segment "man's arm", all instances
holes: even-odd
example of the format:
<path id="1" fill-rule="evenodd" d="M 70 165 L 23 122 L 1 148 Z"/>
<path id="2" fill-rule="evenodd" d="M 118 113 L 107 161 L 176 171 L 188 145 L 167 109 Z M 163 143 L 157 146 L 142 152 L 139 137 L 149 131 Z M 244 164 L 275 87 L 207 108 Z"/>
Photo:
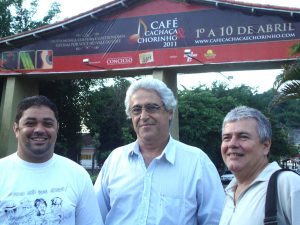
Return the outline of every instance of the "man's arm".
<path id="1" fill-rule="evenodd" d="M 197 217 L 198 225 L 218 225 L 221 216 L 225 201 L 225 194 L 224 189 L 220 180 L 220 177 L 214 165 L 207 156 L 205 162 L 201 163 L 202 170 L 201 175 L 201 179 L 198 183 L 198 188 L 197 186 L 198 192 L 197 197 L 198 203 L 198 208 Z"/>

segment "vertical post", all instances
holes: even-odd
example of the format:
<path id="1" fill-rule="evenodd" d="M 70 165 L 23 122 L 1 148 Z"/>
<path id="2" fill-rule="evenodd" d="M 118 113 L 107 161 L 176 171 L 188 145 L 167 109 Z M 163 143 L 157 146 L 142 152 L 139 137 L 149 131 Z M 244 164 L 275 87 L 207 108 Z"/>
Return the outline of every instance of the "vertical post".
<path id="1" fill-rule="evenodd" d="M 25 97 L 38 94 L 38 84 L 37 80 L 28 78 L 26 79 L 18 77 L 7 77 L 3 85 L 3 89 L 1 98 L 0 117 L 0 126 L 1 124 L 0 131 L 0 158 L 4 157 L 16 151 L 17 145 L 15 135 L 12 128 L 17 105 L 21 99 Z"/>
<path id="2" fill-rule="evenodd" d="M 177 88 L 177 73 L 172 71 L 160 70 L 154 70 L 153 73 L 153 78 L 163 81 L 173 92 L 176 99 L 178 99 Z M 172 120 L 172 125 L 170 128 L 170 132 L 173 138 L 177 140 L 179 140 L 179 129 L 178 110 L 178 106 L 177 106 L 174 112 L 173 121 Z"/>
<path id="3" fill-rule="evenodd" d="M 4 97 L 3 97 L 5 92 L 4 91 L 4 86 L 6 85 L 4 85 L 6 82 L 6 77 L 1 77 L 0 75 L 0 95 L 1 93 L 0 98 L 0 131 L 1 129 L 1 121 L 2 123 L 1 119 L 3 116 L 4 100 L 3 102 Z"/>

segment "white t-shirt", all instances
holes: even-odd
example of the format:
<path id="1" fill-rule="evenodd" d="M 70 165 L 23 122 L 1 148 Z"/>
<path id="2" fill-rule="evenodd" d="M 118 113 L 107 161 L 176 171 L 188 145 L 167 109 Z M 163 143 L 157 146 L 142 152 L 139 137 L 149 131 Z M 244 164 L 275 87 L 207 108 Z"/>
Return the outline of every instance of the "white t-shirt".
<path id="1" fill-rule="evenodd" d="M 86 170 L 74 162 L 64 157 L 54 154 L 52 158 L 44 163 L 30 163 L 20 159 L 16 153 L 1 159 L 0 160 L 0 218 L 1 224 L 8 225 L 12 224 L 25 225 L 52 225 L 56 224 L 65 225 L 103 225 L 101 216 L 95 196 L 91 180 Z"/>

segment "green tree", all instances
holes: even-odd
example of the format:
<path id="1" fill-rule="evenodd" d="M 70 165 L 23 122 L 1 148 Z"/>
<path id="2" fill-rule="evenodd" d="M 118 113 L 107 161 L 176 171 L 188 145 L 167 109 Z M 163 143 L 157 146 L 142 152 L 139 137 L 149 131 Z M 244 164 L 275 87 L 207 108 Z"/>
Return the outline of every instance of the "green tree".
<path id="1" fill-rule="evenodd" d="M 0 2 L 0 37 L 4 37 L 10 35 L 11 33 L 10 28 L 11 30 L 11 24 L 13 17 L 10 8 L 12 7 L 19 2 L 21 1 L 11 0 L 4 0 Z"/>
<path id="2" fill-rule="evenodd" d="M 300 126 L 300 101 L 298 100 L 289 100 L 291 101 L 287 101 L 283 102 L 280 104 L 272 107 L 271 112 L 274 117 L 278 122 L 278 123 L 282 124 L 283 127 L 288 128 L 299 128 Z"/>
<path id="3" fill-rule="evenodd" d="M 40 94 L 47 96 L 51 99 L 57 104 L 59 112 L 60 117 L 59 119 L 60 125 L 55 152 L 61 155 L 67 156 L 69 158 L 77 162 L 79 161 L 81 146 L 81 128 L 82 116 L 83 112 L 82 110 L 84 103 L 87 101 L 87 97 L 89 93 L 89 88 L 97 82 L 97 80 L 81 79 L 76 79 L 72 80 L 55 80 L 49 81 L 45 80 L 41 80 L 39 84 L 40 90 Z"/>
<path id="4" fill-rule="evenodd" d="M 273 100 L 273 105 L 275 105 L 288 100 L 295 99 L 299 99 L 300 97 L 300 63 L 299 59 L 294 63 L 289 65 L 285 65 L 283 73 L 277 76 L 276 80 L 274 83 L 274 87 L 276 91 L 276 94 Z M 296 55 L 300 53 L 300 42 L 294 45 L 290 48 L 291 50 L 291 55 Z"/>
<path id="5" fill-rule="evenodd" d="M 300 105 L 300 61 L 299 56 L 294 63 L 285 65 L 282 74 L 278 75 L 273 85 L 275 90 L 275 94 L 270 105 L 270 111 L 273 111 L 275 116 L 280 123 L 282 128 L 292 133 L 294 128 L 300 128 L 300 117 L 299 113 Z M 299 42 L 290 47 L 290 53 L 292 56 L 299 55 L 300 51 L 300 42 Z M 294 147 L 294 152 L 297 153 L 300 151 Z"/>
<path id="6" fill-rule="evenodd" d="M 278 159 L 283 156 L 289 156 L 294 155 L 295 151 L 288 137 L 288 129 L 281 124 L 289 125 L 295 124 L 300 113 L 300 109 L 292 108 L 292 105 L 287 105 L 294 113 L 290 120 L 284 119 L 289 112 L 281 111 L 268 111 L 268 105 L 275 94 L 271 90 L 261 94 L 257 94 L 256 90 L 244 85 L 230 89 L 227 84 L 215 82 L 211 89 L 201 85 L 191 90 L 187 90 L 179 91 L 178 97 L 179 117 L 179 126 L 180 140 L 188 144 L 199 147 L 205 151 L 213 161 L 220 171 L 225 168 L 220 154 L 221 136 L 221 128 L 223 119 L 229 110 L 239 105 L 247 105 L 259 109 L 270 118 L 273 129 L 273 142 L 270 157 L 272 159 Z M 84 108 L 85 114 L 85 123 L 90 130 L 92 134 L 99 134 L 99 141 L 100 145 L 99 158 L 100 162 L 103 162 L 112 149 L 130 142 L 136 139 L 130 120 L 126 120 L 124 104 L 125 93 L 129 83 L 126 79 L 115 79 L 115 83 L 108 87 L 104 82 L 95 90 L 90 92 Z"/>
<path id="7" fill-rule="evenodd" d="M 37 12 L 38 4 L 39 6 L 39 1 L 37 0 L 32 0 L 30 4 L 30 8 L 28 9 L 24 8 L 23 3 L 23 1 L 19 1 L 16 5 L 16 16 L 13 17 L 11 29 L 13 33 L 17 33 L 26 31 L 30 30 L 46 25 L 53 23 L 57 16 L 61 11 L 60 8 L 60 4 L 57 2 L 53 2 L 49 10 L 45 16 L 42 19 L 38 20 L 33 20 L 34 17 Z"/>
<path id="8" fill-rule="evenodd" d="M 198 147 L 205 151 L 215 164 L 216 165 L 222 164 L 222 160 L 218 151 L 215 150 L 219 148 L 220 142 L 220 130 L 222 118 L 224 114 L 220 108 L 221 108 L 219 99 L 215 96 L 214 96 L 210 90 L 206 88 L 202 89 L 204 87 L 200 87 L 190 90 L 180 91 L 178 95 L 179 124 L 179 132 L 180 140 L 185 143 Z"/>
<path id="9" fill-rule="evenodd" d="M 84 123 L 88 128 L 92 135 L 99 134 L 99 144 L 100 142 L 99 151 L 100 153 L 98 159 L 100 163 L 106 158 L 110 151 L 117 147 L 127 143 L 131 140 L 131 130 L 129 129 L 130 125 L 130 121 L 126 119 L 124 101 L 126 91 L 129 85 L 129 81 L 125 79 L 119 78 L 121 79 L 115 78 L 113 86 L 108 86 L 107 87 L 105 83 L 101 83 L 96 90 L 90 92 L 87 98 L 87 100 L 84 106 Z"/>
<path id="10" fill-rule="evenodd" d="M 280 161 L 281 160 L 279 159 L 292 157 L 296 155 L 298 151 L 297 149 L 292 142 L 292 141 L 289 137 L 289 132 L 288 134 L 289 129 L 287 127 L 283 127 L 280 123 L 273 118 L 271 116 L 272 130 L 272 134 L 273 132 L 272 139 L 272 144 L 269 157 L 270 160 Z"/>
<path id="11" fill-rule="evenodd" d="M 268 109 L 268 104 L 273 97 L 273 92 L 271 91 L 261 94 L 257 94 L 256 91 L 249 87 L 244 85 L 230 89 L 226 84 L 215 82 L 211 89 L 204 86 L 200 86 L 191 90 L 179 91 L 179 129 L 181 141 L 191 145 L 199 147 L 205 151 L 221 172 L 225 168 L 220 154 L 221 136 L 221 128 L 223 119 L 227 113 L 233 108 L 240 105 L 245 105 L 259 109 L 270 119 L 273 129 L 273 142 L 270 157 L 272 159 L 278 159 L 283 156 L 289 156 L 295 154 L 295 149 L 289 139 L 287 129 L 284 129 L 280 123 L 279 117 L 275 117 Z M 300 115 L 300 107 L 297 114 Z"/>
<path id="12" fill-rule="evenodd" d="M 96 81 L 85 79 L 77 79 L 73 80 L 39 80 L 40 94 L 47 96 L 57 104 L 60 116 L 59 120 L 60 126 L 55 151 L 57 153 L 68 157 L 76 161 L 78 161 L 80 153 L 81 125 L 82 117 L 81 118 L 82 110 L 82 106 L 86 100 L 87 93 L 89 90 L 90 85 L 94 84 Z M 23 0 L 12 0 L 10 1 L 4 1 L 0 2 L 0 18 L 5 19 L 5 26 L 1 35 L 5 36 L 30 30 L 52 23 L 60 12 L 60 4 L 54 2 L 45 16 L 39 20 L 34 20 L 34 17 L 37 12 L 38 4 L 38 0 L 32 0 L 28 9 L 25 8 L 23 4 Z"/>
<path id="13" fill-rule="evenodd" d="M 232 89 L 229 89 L 227 84 L 216 82 L 214 82 L 211 89 L 204 86 L 200 86 L 191 90 L 184 90 L 183 92 L 179 92 L 179 125 L 180 139 L 184 142 L 191 145 L 199 147 L 205 151 L 219 169 L 222 169 L 223 165 L 223 161 L 220 154 L 221 134 L 221 128 L 223 119 L 227 112 L 236 106 L 241 105 L 251 105 L 253 98 L 252 88 L 243 85 Z"/>
<path id="14" fill-rule="evenodd" d="M 47 13 L 42 19 L 38 20 L 34 20 L 34 17 L 37 12 L 38 0 L 31 1 L 29 9 L 26 9 L 23 4 L 25 2 L 22 0 L 4 0 L 0 2 L 0 37 L 4 37 L 37 28 L 54 22 L 60 12 L 60 4 L 56 2 L 52 3 L 51 7 Z"/>

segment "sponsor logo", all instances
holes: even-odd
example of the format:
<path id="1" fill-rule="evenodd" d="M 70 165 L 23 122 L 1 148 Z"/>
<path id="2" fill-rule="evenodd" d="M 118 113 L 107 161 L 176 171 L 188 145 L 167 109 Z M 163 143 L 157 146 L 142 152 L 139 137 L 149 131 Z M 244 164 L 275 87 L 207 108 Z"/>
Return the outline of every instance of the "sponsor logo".
<path id="1" fill-rule="evenodd" d="M 192 51 L 188 54 L 184 54 L 184 58 L 186 58 L 186 62 L 192 62 L 193 58 L 197 57 L 199 55 L 197 53 L 193 53 Z"/>
<path id="2" fill-rule="evenodd" d="M 209 50 L 206 51 L 208 52 L 204 53 L 204 56 L 208 59 L 210 59 L 215 58 L 216 54 L 212 51 L 214 50 L 209 49 Z"/>
<path id="3" fill-rule="evenodd" d="M 147 52 L 139 54 L 139 58 L 140 64 L 145 64 L 149 63 L 154 62 L 154 59 L 153 52 Z"/>
<path id="4" fill-rule="evenodd" d="M 127 64 L 131 64 L 133 62 L 133 58 L 131 57 L 119 57 L 117 58 L 108 58 L 106 62 L 107 62 L 107 65 L 114 65 Z"/>

